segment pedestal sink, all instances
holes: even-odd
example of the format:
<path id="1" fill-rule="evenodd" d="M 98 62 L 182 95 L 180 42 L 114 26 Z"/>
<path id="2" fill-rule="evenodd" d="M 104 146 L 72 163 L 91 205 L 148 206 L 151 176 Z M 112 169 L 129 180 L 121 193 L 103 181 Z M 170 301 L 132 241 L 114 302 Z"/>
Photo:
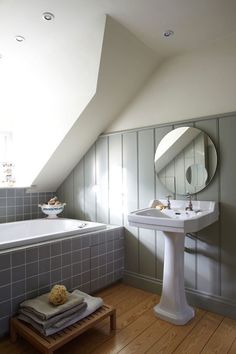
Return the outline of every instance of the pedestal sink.
<path id="1" fill-rule="evenodd" d="M 189 232 L 196 232 L 204 228 L 218 220 L 218 204 L 211 201 L 193 201 L 193 211 L 185 211 L 187 205 L 186 201 L 178 200 L 173 200 L 171 203 L 171 209 L 166 209 L 160 210 L 153 208 L 140 209 L 130 213 L 128 216 L 129 225 L 133 226 L 163 231 L 165 240 L 164 268 L 162 293 L 160 303 L 154 307 L 154 312 L 158 317 L 168 321 L 177 325 L 185 325 L 190 319 L 194 317 L 194 309 L 188 305 L 186 298 L 184 284 L 184 246 L 185 234 Z M 167 201 L 161 200 L 159 202 L 165 205 Z"/>

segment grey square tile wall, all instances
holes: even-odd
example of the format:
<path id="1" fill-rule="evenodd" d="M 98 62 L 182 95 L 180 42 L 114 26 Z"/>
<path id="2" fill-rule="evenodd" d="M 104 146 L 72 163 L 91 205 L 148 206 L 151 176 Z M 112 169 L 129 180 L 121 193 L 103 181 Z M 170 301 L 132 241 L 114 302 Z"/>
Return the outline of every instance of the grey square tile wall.
<path id="1" fill-rule="evenodd" d="M 45 216 L 41 211 L 37 204 L 43 203 L 47 201 L 56 194 L 52 192 L 34 193 L 26 193 L 26 188 L 11 188 L 5 189 L 5 188 L 0 190 L 0 223 L 19 221 L 23 220 L 40 218 Z"/>
<path id="2" fill-rule="evenodd" d="M 62 240 L 53 241 L 49 243 L 38 245 L 0 254 L 0 337 L 8 332 L 10 317 L 16 314 L 19 304 L 26 299 L 34 297 L 49 291 L 53 285 L 60 283 L 65 285 L 69 291 L 77 288 L 88 293 L 92 293 L 122 278 L 123 274 L 124 260 L 124 231 L 123 227 L 118 227 L 81 236 L 72 237 Z"/>

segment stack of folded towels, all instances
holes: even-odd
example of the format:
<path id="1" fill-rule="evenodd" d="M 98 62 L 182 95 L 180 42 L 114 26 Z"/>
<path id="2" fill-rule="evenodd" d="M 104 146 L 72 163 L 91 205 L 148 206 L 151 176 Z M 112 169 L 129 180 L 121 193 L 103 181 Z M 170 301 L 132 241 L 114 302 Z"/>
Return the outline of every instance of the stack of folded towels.
<path id="1" fill-rule="evenodd" d="M 67 294 L 65 302 L 59 305 L 50 302 L 50 293 L 39 296 L 33 299 L 27 300 L 20 304 L 20 310 L 19 308 L 18 318 L 30 324 L 43 335 L 48 336 L 54 334 L 88 316 L 103 305 L 103 300 L 97 297 L 93 297 L 85 293 L 75 289 L 72 293 L 67 292 Z"/>

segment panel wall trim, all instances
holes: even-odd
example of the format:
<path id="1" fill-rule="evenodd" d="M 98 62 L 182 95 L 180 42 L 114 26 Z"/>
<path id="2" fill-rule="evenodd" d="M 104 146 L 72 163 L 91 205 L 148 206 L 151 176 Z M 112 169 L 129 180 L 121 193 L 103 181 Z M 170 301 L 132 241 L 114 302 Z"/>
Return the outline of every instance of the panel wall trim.
<path id="1" fill-rule="evenodd" d="M 181 124 L 181 125 L 185 124 L 189 125 L 192 122 L 194 123 L 199 121 L 216 119 L 228 117 L 235 117 L 236 113 L 236 111 L 232 111 L 232 112 L 223 113 L 206 116 L 199 117 L 188 119 L 176 121 L 171 121 L 169 122 L 152 125 L 142 127 L 138 127 L 129 129 L 122 130 L 111 132 L 101 133 L 100 137 L 112 136 L 110 135 L 121 134 L 127 132 L 136 132 L 141 130 L 142 131 L 148 129 L 152 129 L 164 127 L 167 127 Z"/>
<path id="2" fill-rule="evenodd" d="M 220 314 L 220 315 L 229 317 L 236 320 L 236 302 L 232 302 L 231 300 L 197 291 L 197 290 L 190 289 L 186 288 L 186 294 L 188 302 L 191 306 L 197 307 L 213 312 Z M 162 287 L 162 281 L 154 278 L 127 271 L 124 271 L 124 275 L 123 282 L 135 287 L 161 295 Z"/>

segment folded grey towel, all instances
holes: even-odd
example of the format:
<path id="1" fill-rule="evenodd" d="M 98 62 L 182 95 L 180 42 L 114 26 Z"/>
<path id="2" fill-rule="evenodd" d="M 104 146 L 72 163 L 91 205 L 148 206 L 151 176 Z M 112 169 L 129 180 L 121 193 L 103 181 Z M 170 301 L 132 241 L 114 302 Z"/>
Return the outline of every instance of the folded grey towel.
<path id="1" fill-rule="evenodd" d="M 78 305 L 84 301 L 84 297 L 75 291 L 71 292 L 73 293 L 68 293 L 68 301 L 65 303 L 61 305 L 57 306 L 55 306 L 49 303 L 48 297 L 49 293 L 45 294 L 42 295 L 36 298 L 27 300 L 21 303 L 19 307 L 24 308 L 33 313 L 39 318 L 43 320 L 47 320 L 54 316 L 55 316 L 64 312 Z"/>
<path id="2" fill-rule="evenodd" d="M 29 317 L 22 314 L 18 315 L 18 318 L 26 322 L 31 324 L 34 328 L 44 335 L 47 336 L 54 334 L 75 323 L 88 316 L 92 313 L 94 312 L 103 305 L 103 301 L 101 298 L 97 297 L 93 297 L 89 295 L 78 290 L 73 291 L 78 295 L 83 296 L 84 300 L 87 304 L 87 308 L 81 312 L 68 316 L 69 317 L 62 320 L 65 320 L 64 323 L 58 323 L 62 325 L 59 328 L 55 327 L 59 324 L 53 326 L 49 328 L 43 329 L 40 325 L 30 318 Z"/>
<path id="3" fill-rule="evenodd" d="M 82 303 L 60 314 L 50 318 L 47 320 L 43 320 L 39 318 L 39 317 L 30 311 L 27 310 L 27 308 L 20 308 L 18 312 L 20 314 L 25 316 L 29 318 L 35 322 L 41 327 L 44 329 L 54 326 L 56 324 L 61 323 L 61 322 L 65 317 L 67 322 L 68 318 L 68 317 L 74 314 L 79 315 L 77 314 L 82 312 L 87 307 L 87 303 L 86 302 L 82 302 Z"/>

